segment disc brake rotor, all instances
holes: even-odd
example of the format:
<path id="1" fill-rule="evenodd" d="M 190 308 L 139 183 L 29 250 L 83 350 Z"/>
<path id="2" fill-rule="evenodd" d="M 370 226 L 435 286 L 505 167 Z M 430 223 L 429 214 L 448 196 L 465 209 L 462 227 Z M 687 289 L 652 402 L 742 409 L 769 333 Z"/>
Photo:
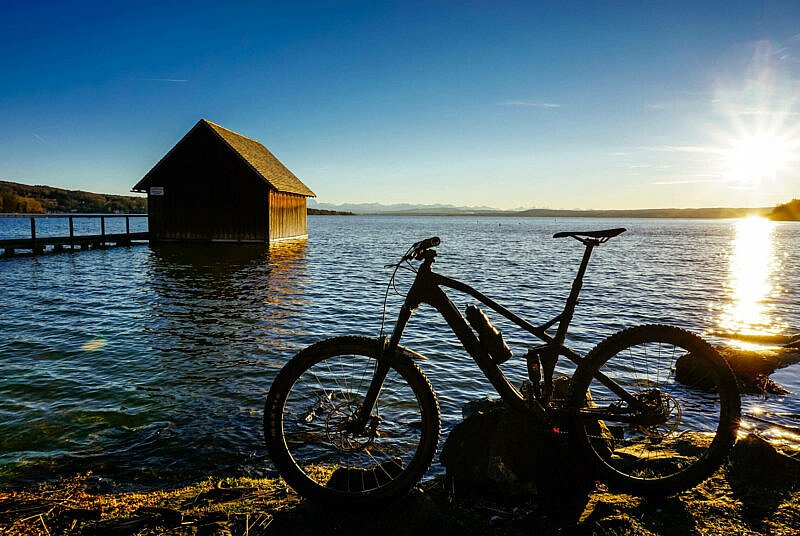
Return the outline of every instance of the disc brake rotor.
<path id="1" fill-rule="evenodd" d="M 636 395 L 637 399 L 648 406 L 649 411 L 658 416 L 660 423 L 649 425 L 633 425 L 633 428 L 637 430 L 654 441 L 660 441 L 672 435 L 677 429 L 681 422 L 682 412 L 679 402 L 676 398 L 667 393 L 655 389 L 642 392 Z"/>
<path id="2" fill-rule="evenodd" d="M 362 430 L 353 433 L 351 424 L 354 422 L 360 408 L 359 404 L 355 402 L 346 402 L 335 406 L 330 411 L 326 419 L 326 435 L 331 444 L 338 450 L 348 452 L 362 450 L 372 443 L 377 435 L 377 429 L 380 419 L 372 415 Z"/>

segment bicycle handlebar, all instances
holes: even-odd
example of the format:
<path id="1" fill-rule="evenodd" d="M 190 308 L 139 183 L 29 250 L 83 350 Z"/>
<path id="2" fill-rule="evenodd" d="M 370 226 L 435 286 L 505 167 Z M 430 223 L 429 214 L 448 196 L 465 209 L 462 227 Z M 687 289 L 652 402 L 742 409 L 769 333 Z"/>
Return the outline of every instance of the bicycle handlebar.
<path id="1" fill-rule="evenodd" d="M 441 241 L 439 237 L 432 237 L 427 239 L 414 243 L 411 247 L 408 253 L 404 255 L 404 259 L 421 259 L 421 254 L 425 251 L 433 247 L 440 245 Z"/>

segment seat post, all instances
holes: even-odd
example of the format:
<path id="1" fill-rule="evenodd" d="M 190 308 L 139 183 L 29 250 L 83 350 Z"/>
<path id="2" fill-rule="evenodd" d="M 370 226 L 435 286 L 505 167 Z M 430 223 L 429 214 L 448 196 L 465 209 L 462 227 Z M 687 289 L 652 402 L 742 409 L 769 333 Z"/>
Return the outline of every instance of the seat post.
<path id="1" fill-rule="evenodd" d="M 585 249 L 581 263 L 574 280 L 561 317 L 555 339 L 558 344 L 563 344 L 570 323 L 576 307 L 583 282 L 583 278 L 587 268 L 590 257 L 594 247 L 600 244 L 599 240 L 593 239 L 582 239 L 581 242 L 585 245 Z"/>

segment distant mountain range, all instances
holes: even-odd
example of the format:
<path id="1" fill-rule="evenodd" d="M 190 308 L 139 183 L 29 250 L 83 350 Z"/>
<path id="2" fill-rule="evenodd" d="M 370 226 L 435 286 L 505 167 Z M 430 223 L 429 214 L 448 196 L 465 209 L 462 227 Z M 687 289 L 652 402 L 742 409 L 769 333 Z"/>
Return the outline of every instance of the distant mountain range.
<path id="1" fill-rule="evenodd" d="M 433 204 L 429 205 L 364 203 L 357 204 L 347 203 L 338 205 L 327 203 L 321 203 L 309 198 L 309 207 L 328 210 L 352 212 L 358 214 L 393 215 L 425 215 L 539 217 L 585 217 L 608 218 L 687 218 L 700 219 L 737 218 L 751 215 L 766 216 L 773 212 L 773 207 L 745 208 L 728 208 L 720 207 L 683 209 L 679 208 L 598 210 L 558 209 L 537 208 L 504 210 L 484 206 L 470 207 L 441 204 Z"/>
<path id="2" fill-rule="evenodd" d="M 308 198 L 308 214 L 341 215 L 360 214 L 422 216 L 430 215 L 447 216 L 545 217 L 645 218 L 693 218 L 698 219 L 737 218 L 752 215 L 765 216 L 777 220 L 800 220 L 800 199 L 775 207 L 747 208 L 726 208 L 722 207 L 681 209 L 677 208 L 607 210 L 587 210 L 538 208 L 505 210 L 484 206 L 457 206 L 450 204 L 413 204 L 347 203 L 338 205 L 318 202 L 312 198 Z M 28 212 L 32 213 L 59 212 L 86 213 L 146 213 L 146 198 L 103 194 L 56 188 L 48 186 L 35 186 L 0 180 L 0 212 Z"/>
<path id="3" fill-rule="evenodd" d="M 503 210 L 485 206 L 469 207 L 461 207 L 450 204 L 435 204 L 425 205 L 404 203 L 386 205 L 378 203 L 346 203 L 338 205 L 318 202 L 311 197 L 308 201 L 309 208 L 351 212 L 361 214 L 390 214 L 394 213 L 413 214 L 443 214 L 448 215 L 453 214 L 464 215 L 503 212 Z"/>

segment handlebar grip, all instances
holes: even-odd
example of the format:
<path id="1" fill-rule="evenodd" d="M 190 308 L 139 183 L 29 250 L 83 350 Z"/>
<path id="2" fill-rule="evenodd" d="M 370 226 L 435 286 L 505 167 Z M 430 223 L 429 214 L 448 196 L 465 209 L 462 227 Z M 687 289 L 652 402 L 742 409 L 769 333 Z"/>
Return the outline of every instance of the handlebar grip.
<path id="1" fill-rule="evenodd" d="M 412 251 L 416 252 L 431 248 L 440 245 L 441 241 L 439 237 L 434 237 L 433 237 L 417 242 L 412 246 Z"/>
<path id="2" fill-rule="evenodd" d="M 441 242 L 440 237 L 433 237 L 414 243 L 411 247 L 410 252 L 403 258 L 410 259 L 419 259 L 422 252 L 431 248 L 438 246 Z"/>

